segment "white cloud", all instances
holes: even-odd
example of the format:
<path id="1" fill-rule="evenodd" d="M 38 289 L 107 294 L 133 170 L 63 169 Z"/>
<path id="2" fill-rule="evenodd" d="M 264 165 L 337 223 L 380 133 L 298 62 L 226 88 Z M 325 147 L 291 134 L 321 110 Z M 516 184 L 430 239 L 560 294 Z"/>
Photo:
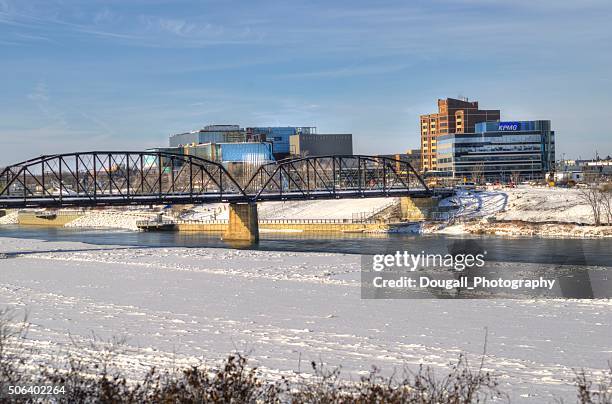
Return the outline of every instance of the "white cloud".
<path id="1" fill-rule="evenodd" d="M 27 94 L 27 98 L 34 101 L 39 102 L 46 102 L 49 100 L 48 89 L 47 91 L 47 86 L 44 81 L 39 81 L 36 85 L 31 93 Z"/>

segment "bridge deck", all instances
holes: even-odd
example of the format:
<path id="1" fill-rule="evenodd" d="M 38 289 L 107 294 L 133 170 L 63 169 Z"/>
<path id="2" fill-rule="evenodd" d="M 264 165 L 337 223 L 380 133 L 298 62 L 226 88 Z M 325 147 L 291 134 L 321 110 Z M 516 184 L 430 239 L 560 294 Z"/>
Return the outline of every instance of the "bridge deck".
<path id="1" fill-rule="evenodd" d="M 301 192 L 268 193 L 257 195 L 228 194 L 204 194 L 195 196 L 187 194 L 146 195 L 127 196 L 107 195 L 99 195 L 95 198 L 89 198 L 85 196 L 67 196 L 60 198 L 39 197 L 19 198 L 0 198 L 0 208 L 5 209 L 38 208 L 44 208 L 111 206 L 149 205 L 184 204 L 229 203 L 240 203 L 274 201 L 313 200 L 330 199 L 357 198 L 401 197 L 405 196 L 418 198 L 434 196 L 444 197 L 452 195 L 452 190 L 439 190 L 433 191 L 422 189 L 412 189 L 410 190 L 390 190 L 386 191 L 376 190 L 343 190 L 332 193 L 325 191 L 316 191 L 305 194 Z"/>

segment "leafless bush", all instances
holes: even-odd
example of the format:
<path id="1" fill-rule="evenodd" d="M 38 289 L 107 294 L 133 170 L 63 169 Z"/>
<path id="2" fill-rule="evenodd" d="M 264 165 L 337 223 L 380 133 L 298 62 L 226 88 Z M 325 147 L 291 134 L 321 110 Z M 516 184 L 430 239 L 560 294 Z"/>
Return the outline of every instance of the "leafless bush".
<path id="1" fill-rule="evenodd" d="M 513 184 L 517 184 L 520 182 L 521 176 L 520 172 L 512 172 L 511 175 L 511 180 Z"/>
<path id="2" fill-rule="evenodd" d="M 598 183 L 590 183 L 587 187 L 579 189 L 579 195 L 580 199 L 588 205 L 591 209 L 593 217 L 594 223 L 597 227 L 602 224 L 602 212 L 604 201 L 604 195 L 606 194 L 601 189 Z"/>
<path id="3" fill-rule="evenodd" d="M 609 185 L 601 188 L 601 207 L 602 215 L 605 214 L 606 222 L 608 225 L 612 224 L 612 187 L 608 186 L 611 184 L 606 184 Z"/>
<path id="4" fill-rule="evenodd" d="M 473 170 L 472 173 L 472 182 L 473 182 L 478 185 L 482 185 L 484 182 L 485 177 L 484 174 L 484 163 L 480 163 L 476 165 L 475 165 Z"/>
<path id="5" fill-rule="evenodd" d="M 609 363 L 609 367 L 603 379 L 595 384 L 592 380 L 593 379 L 592 375 L 588 373 L 583 369 L 576 372 L 575 382 L 578 392 L 578 402 L 582 404 L 608 404 L 612 403 L 612 363 Z"/>
<path id="6" fill-rule="evenodd" d="M 17 321 L 17 314 L 15 310 L 8 308 L 0 309 L 0 402 L 5 401 L 8 386 L 25 383 L 29 380 L 26 368 L 26 360 L 30 353 L 24 344 L 24 340 L 28 330 L 27 313 L 25 313 L 22 320 Z"/>
<path id="7" fill-rule="evenodd" d="M 298 389 L 291 394 L 291 402 L 303 403 L 405 403 L 424 404 L 447 403 L 457 404 L 481 402 L 485 402 L 489 399 L 508 399 L 507 395 L 500 390 L 496 377 L 483 369 L 482 362 L 480 367 L 475 369 L 470 367 L 466 356 L 462 354 L 456 363 L 450 366 L 450 370 L 446 375 L 439 377 L 431 367 L 421 365 L 415 373 L 406 367 L 399 377 L 396 373 L 390 377 L 381 376 L 379 369 L 373 368 L 368 376 L 362 377 L 358 383 L 348 383 L 340 380 L 340 369 L 326 371 L 319 365 L 311 364 L 316 376 L 314 381 L 310 380 L 299 385 Z"/>

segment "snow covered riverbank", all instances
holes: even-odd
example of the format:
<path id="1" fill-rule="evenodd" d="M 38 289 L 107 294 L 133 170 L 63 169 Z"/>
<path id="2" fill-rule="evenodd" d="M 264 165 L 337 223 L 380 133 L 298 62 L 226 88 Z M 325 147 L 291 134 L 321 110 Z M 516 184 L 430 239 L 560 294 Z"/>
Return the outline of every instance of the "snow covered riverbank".
<path id="1" fill-rule="evenodd" d="M 612 237 L 612 226 L 594 226 L 591 209 L 580 196 L 580 190 L 574 189 L 522 186 L 518 188 L 489 189 L 480 191 L 459 191 L 456 196 L 442 200 L 441 205 L 456 207 L 454 219 L 451 223 L 425 223 L 421 228 L 392 226 L 390 232 L 415 232 L 451 234 L 488 234 L 508 236 L 569 237 L 595 238 Z M 268 202 L 258 204 L 259 218 L 263 220 L 276 219 L 306 220 L 317 219 L 368 219 L 384 211 L 386 220 L 399 221 L 399 198 L 361 198 L 350 199 Z M 130 230 L 137 230 L 136 221 L 154 218 L 156 213 L 149 211 L 115 209 L 86 211 L 84 216 L 65 225 L 74 228 L 110 228 Z M 180 216 L 185 220 L 228 220 L 228 204 L 209 204 L 194 207 Z M 17 212 L 12 212 L 0 219 L 0 224 L 15 224 L 17 219 Z"/>
<path id="2" fill-rule="evenodd" d="M 292 219 L 304 220 L 317 219 L 341 219 L 366 218 L 399 202 L 399 198 L 361 198 L 355 199 L 311 200 L 300 201 L 266 202 L 258 203 L 258 215 L 261 220 Z M 186 220 L 227 220 L 229 216 L 229 205 L 220 203 L 197 206 L 181 217 Z"/>
<path id="3" fill-rule="evenodd" d="M 0 217 L 0 225 L 7 224 L 17 224 L 18 222 L 18 212 L 16 211 L 12 211 L 2 217 Z"/>
<path id="4" fill-rule="evenodd" d="M 517 188 L 492 189 L 481 191 L 460 191 L 457 195 L 442 202 L 442 204 L 456 206 L 458 210 L 453 224 L 432 224 L 424 226 L 423 231 L 427 233 L 456 234 L 490 234 L 508 236 L 571 237 L 612 237 L 612 226 L 593 226 L 593 215 L 591 209 L 580 196 L 580 190 L 575 189 L 521 186 Z"/>
<path id="5" fill-rule="evenodd" d="M 603 226 L 581 225 L 566 223 L 538 223 L 519 221 L 491 222 L 484 219 L 482 220 L 449 225 L 443 224 L 427 224 L 422 227 L 423 233 L 432 233 L 454 235 L 464 234 L 491 235 L 514 237 L 550 237 L 573 238 L 612 238 L 612 226 Z"/>
<path id="6" fill-rule="evenodd" d="M 106 228 L 111 229 L 138 230 L 137 221 L 148 220 L 155 218 L 155 213 L 136 212 L 113 210 L 109 210 L 107 211 L 88 211 L 81 217 L 66 224 L 65 227 L 74 228 Z"/>
<path id="7" fill-rule="evenodd" d="M 30 337 L 44 355 L 67 349 L 83 349 L 72 345 L 86 346 L 92 332 L 102 339 L 125 336 L 128 342 L 117 355 L 123 366 L 136 376 L 149 365 L 172 366 L 222 359 L 233 349 L 248 352 L 255 363 L 272 378 L 308 370 L 307 362 L 321 360 L 331 366 L 339 365 L 354 378 L 368 372 L 372 364 L 389 373 L 405 365 L 414 369 L 421 362 L 443 369 L 464 350 L 475 361 L 482 352 L 485 326 L 489 334 L 485 368 L 499 375 L 502 389 L 511 393 L 513 402 L 550 403 L 555 396 L 572 401 L 576 390 L 571 384 L 574 368 L 584 367 L 598 375 L 612 356 L 609 339 L 612 322 L 612 306 L 610 300 L 361 300 L 359 284 L 360 256 L 354 255 L 199 248 L 149 248 L 104 246 L 76 243 L 0 238 L 0 251 L 6 258 L 0 260 L 0 305 L 29 309 Z"/>

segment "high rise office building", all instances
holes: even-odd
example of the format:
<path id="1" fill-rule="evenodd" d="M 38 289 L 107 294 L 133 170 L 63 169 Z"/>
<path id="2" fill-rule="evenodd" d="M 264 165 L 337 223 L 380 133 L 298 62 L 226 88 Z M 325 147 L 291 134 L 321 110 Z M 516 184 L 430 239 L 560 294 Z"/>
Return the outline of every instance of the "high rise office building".
<path id="1" fill-rule="evenodd" d="M 459 99 L 448 98 L 444 99 L 438 99 L 438 113 L 420 115 L 421 143 L 421 166 L 423 171 L 428 171 L 437 170 L 436 151 L 437 153 L 437 136 L 455 133 L 470 133 L 474 132 L 476 123 L 488 121 L 499 121 L 500 117 L 500 110 L 483 110 L 479 109 L 478 101 L 469 101 L 467 99 Z"/>
<path id="2" fill-rule="evenodd" d="M 478 176 L 480 180 L 497 181 L 544 179 L 547 173 L 554 171 L 555 157 L 555 134 L 548 119 L 536 121 L 490 122 L 477 123 L 474 133 L 460 133 L 442 135 L 438 137 L 437 157 L 437 170 L 445 176 L 468 181 Z"/>

